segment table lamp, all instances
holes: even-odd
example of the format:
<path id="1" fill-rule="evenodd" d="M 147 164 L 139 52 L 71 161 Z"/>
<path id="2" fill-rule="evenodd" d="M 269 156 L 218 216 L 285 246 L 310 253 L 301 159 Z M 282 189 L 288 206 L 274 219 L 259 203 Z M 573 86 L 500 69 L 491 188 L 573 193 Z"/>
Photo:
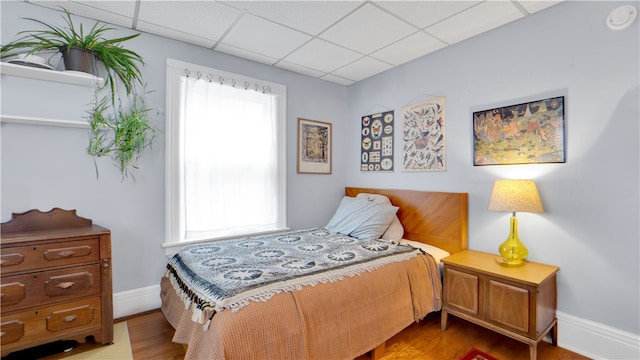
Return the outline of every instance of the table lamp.
<path id="1" fill-rule="evenodd" d="M 499 250 L 502 257 L 497 261 L 505 265 L 518 265 L 523 264 L 528 255 L 528 251 L 524 244 L 520 241 L 518 233 L 518 221 L 516 216 L 516 212 L 522 212 L 543 213 L 543 207 L 536 186 L 533 180 L 496 180 L 494 184 L 488 206 L 488 210 L 497 211 L 506 211 L 511 212 L 509 237 L 500 245 Z"/>

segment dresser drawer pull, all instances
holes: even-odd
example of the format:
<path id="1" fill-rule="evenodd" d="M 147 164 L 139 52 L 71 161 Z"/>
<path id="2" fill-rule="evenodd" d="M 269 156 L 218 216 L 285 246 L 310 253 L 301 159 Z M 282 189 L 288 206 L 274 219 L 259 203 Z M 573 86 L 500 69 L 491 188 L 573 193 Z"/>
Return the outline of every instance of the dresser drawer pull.
<path id="1" fill-rule="evenodd" d="M 76 315 L 69 315 L 62 318 L 62 321 L 66 323 L 70 323 L 77 319 L 78 316 Z"/>
<path id="2" fill-rule="evenodd" d="M 11 253 L 9 254 L 2 254 L 1 257 L 0 262 L 0 266 L 8 266 L 17 265 L 23 262 L 24 258 L 24 255 L 20 253 Z"/>
<path id="3" fill-rule="evenodd" d="M 62 289 L 67 289 L 73 286 L 74 284 L 74 282 L 64 282 L 60 283 L 56 286 Z"/>
<path id="4" fill-rule="evenodd" d="M 44 258 L 48 260 L 69 259 L 67 258 L 89 256 L 93 251 L 93 247 L 89 245 L 82 245 L 78 246 L 64 248 L 50 249 L 44 252 Z"/>
<path id="5" fill-rule="evenodd" d="M 0 337 L 4 336 L 6 333 L 4 332 L 0 332 Z"/>
<path id="6" fill-rule="evenodd" d="M 71 250 L 68 250 L 64 251 L 58 252 L 58 256 L 66 258 L 73 256 L 76 252 Z"/>

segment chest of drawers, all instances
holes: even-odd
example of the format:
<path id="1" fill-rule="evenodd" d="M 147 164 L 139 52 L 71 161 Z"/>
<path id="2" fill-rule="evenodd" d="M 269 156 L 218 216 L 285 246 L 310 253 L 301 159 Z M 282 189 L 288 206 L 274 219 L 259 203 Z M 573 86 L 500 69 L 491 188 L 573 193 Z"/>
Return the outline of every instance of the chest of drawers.
<path id="1" fill-rule="evenodd" d="M 110 231 L 94 224 L 91 220 L 78 217 L 75 212 L 56 208 L 48 212 L 33 210 L 19 214 L 14 214 L 11 220 L 0 225 L 0 288 L 1 292 L 0 315 L 0 343 L 2 357 L 15 351 L 59 340 L 74 340 L 85 343 L 87 336 L 93 336 L 96 342 L 111 343 L 113 338 L 112 284 Z"/>

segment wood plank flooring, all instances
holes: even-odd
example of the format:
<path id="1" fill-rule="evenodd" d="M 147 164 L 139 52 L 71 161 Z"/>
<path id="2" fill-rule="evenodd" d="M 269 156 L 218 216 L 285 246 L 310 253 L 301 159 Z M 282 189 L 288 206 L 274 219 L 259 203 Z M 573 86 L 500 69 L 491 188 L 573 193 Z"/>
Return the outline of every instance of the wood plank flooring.
<path id="1" fill-rule="evenodd" d="M 385 354 L 381 360 L 456 360 L 474 347 L 479 349 L 500 360 L 529 360 L 529 349 L 527 345 L 460 319 L 453 316 L 449 317 L 448 327 L 445 332 L 441 332 L 439 313 L 433 313 L 419 323 L 412 324 L 387 342 Z M 135 360 L 184 359 L 185 351 L 182 345 L 171 342 L 173 329 L 158 309 L 124 319 L 128 325 L 133 355 Z M 538 360 L 588 360 L 588 358 L 542 341 L 538 349 Z M 97 346 L 88 342 L 72 352 Z M 65 355 L 54 355 L 41 359 L 50 360 L 63 358 Z M 366 360 L 368 356 L 360 356 L 355 360 Z"/>

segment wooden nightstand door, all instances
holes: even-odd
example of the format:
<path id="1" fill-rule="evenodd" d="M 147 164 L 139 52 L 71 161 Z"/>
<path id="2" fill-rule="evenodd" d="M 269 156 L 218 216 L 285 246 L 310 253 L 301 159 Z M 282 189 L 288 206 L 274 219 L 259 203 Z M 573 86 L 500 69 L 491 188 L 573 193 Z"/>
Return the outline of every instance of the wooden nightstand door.
<path id="1" fill-rule="evenodd" d="M 489 303 L 487 319 L 504 327 L 526 334 L 529 332 L 529 291 L 521 287 L 514 286 L 501 282 L 493 280 L 489 280 L 488 289 L 488 296 L 491 300 Z"/>
<path id="2" fill-rule="evenodd" d="M 444 287 L 445 291 L 445 303 L 452 307 L 475 316 L 482 316 L 484 306 L 481 306 L 482 294 L 481 289 L 482 283 L 480 277 L 471 273 L 463 272 L 450 268 L 446 268 L 446 274 L 445 279 L 446 283 Z"/>

